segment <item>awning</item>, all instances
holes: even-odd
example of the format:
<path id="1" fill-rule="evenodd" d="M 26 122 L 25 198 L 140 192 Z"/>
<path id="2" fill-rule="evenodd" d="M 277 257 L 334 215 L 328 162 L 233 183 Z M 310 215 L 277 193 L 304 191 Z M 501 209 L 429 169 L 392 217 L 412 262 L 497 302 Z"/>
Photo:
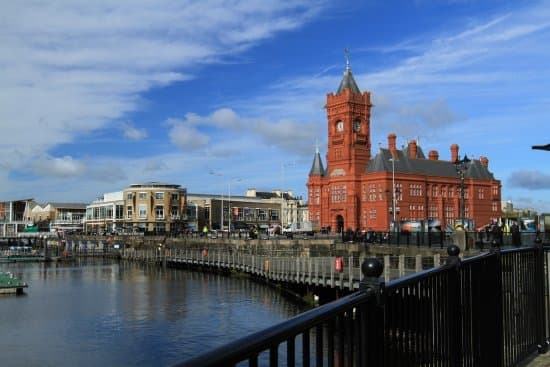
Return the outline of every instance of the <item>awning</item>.
<path id="1" fill-rule="evenodd" d="M 26 226 L 23 231 L 23 232 L 30 233 L 34 233 L 38 232 L 38 225 L 34 225 L 36 226 Z"/>

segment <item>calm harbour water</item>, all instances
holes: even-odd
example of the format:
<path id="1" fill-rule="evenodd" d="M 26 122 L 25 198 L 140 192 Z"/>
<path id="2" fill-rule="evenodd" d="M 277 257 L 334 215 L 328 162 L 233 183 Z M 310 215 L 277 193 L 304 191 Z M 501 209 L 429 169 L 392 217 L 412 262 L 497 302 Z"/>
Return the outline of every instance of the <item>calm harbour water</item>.
<path id="1" fill-rule="evenodd" d="M 0 264 L 0 271 L 10 271 L 29 285 L 24 296 L 0 296 L 0 345 L 2 366 L 163 366 L 170 365 L 232 340 L 276 323 L 303 311 L 303 307 L 273 289 L 246 279 L 175 269 L 163 269 L 134 263 L 84 259 L 63 263 L 28 263 Z"/>

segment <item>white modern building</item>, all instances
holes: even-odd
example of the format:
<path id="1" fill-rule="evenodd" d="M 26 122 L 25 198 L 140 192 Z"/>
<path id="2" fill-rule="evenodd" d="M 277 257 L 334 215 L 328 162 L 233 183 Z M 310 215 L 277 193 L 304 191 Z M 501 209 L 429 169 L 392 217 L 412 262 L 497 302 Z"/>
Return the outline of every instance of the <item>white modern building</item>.
<path id="1" fill-rule="evenodd" d="M 117 192 L 106 193 L 99 197 L 86 207 L 85 225 L 84 226 L 86 233 L 102 233 L 121 232 L 124 226 L 124 202 L 123 191 L 115 191 Z"/>

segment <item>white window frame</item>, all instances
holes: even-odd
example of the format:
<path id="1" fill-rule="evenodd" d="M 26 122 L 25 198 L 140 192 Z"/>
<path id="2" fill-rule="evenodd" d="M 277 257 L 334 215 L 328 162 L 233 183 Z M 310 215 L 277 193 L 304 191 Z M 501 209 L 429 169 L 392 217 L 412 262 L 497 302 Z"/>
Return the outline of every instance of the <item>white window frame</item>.
<path id="1" fill-rule="evenodd" d="M 147 204 L 139 204 L 138 209 L 138 218 L 143 219 L 147 218 Z"/>

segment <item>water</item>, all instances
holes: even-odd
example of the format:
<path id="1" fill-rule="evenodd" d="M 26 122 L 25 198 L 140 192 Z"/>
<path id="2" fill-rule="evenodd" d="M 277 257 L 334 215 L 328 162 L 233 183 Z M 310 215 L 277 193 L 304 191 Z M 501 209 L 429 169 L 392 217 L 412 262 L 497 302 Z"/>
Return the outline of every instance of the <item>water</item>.
<path id="1" fill-rule="evenodd" d="M 272 289 L 244 278 L 232 277 L 174 269 L 166 269 L 134 263 L 84 259 L 65 263 L 28 263 L 0 264 L 0 271 L 12 271 L 15 276 L 29 284 L 25 296 L 0 296 L 0 334 L 1 366 L 162 366 L 172 364 L 276 323 L 303 311 L 303 307 Z"/>

